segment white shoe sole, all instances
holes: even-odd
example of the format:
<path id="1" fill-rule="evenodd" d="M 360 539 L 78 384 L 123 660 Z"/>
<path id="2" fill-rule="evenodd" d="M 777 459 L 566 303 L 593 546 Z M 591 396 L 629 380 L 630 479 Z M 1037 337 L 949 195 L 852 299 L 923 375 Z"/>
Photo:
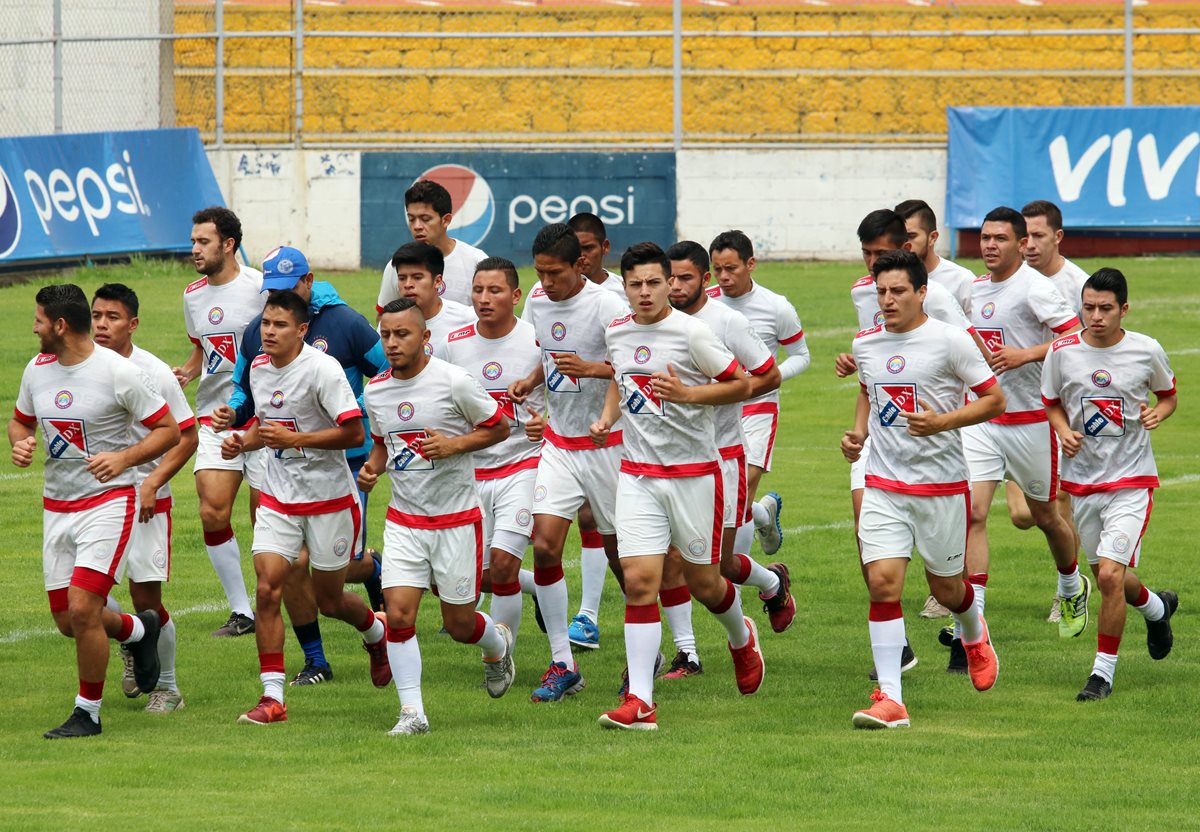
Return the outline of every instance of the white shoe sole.
<path id="1" fill-rule="evenodd" d="M 616 721 L 609 718 L 607 714 L 602 714 L 598 721 L 601 727 L 608 729 L 633 730 L 642 731 L 656 731 L 658 727 L 656 723 L 636 722 L 632 724 L 624 724 Z"/>
<path id="2" fill-rule="evenodd" d="M 855 728 L 872 730 L 875 729 L 885 729 L 905 727 L 910 727 L 910 722 L 908 718 L 891 721 L 882 720 L 863 712 L 856 712 L 852 719 L 852 723 Z"/>

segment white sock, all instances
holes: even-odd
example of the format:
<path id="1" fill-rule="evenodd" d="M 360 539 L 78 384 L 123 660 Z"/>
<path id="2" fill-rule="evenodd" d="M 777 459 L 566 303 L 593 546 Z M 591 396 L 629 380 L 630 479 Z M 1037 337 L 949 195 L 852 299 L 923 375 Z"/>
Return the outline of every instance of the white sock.
<path id="1" fill-rule="evenodd" d="M 752 521 L 755 528 L 763 528 L 770 524 L 770 517 L 766 508 L 760 502 L 756 501 L 751 504 L 752 517 Z"/>
<path id="2" fill-rule="evenodd" d="M 568 635 L 567 611 L 569 603 L 567 585 L 564 578 L 560 578 L 548 585 L 537 585 L 536 590 L 538 600 L 546 626 L 553 662 L 563 662 L 569 668 L 575 667 Z"/>
<path id="3" fill-rule="evenodd" d="M 262 682 L 264 690 L 264 696 L 271 698 L 281 703 L 284 701 L 284 674 L 279 672 L 265 672 L 260 674 L 260 678 Z"/>
<path id="4" fill-rule="evenodd" d="M 598 612 L 608 568 L 608 560 L 604 548 L 587 547 L 581 550 L 581 600 L 579 613 L 587 616 L 594 624 L 598 623 Z"/>
<path id="5" fill-rule="evenodd" d="M 514 642 L 518 636 L 523 610 L 523 594 L 519 592 L 511 595 L 504 595 L 493 593 L 491 608 L 491 614 L 495 622 L 504 624 L 513 632 Z"/>
<path id="6" fill-rule="evenodd" d="M 755 533 L 755 525 L 752 521 L 741 524 L 736 530 L 733 549 L 734 553 L 747 555 L 751 550 Z"/>
<path id="7" fill-rule="evenodd" d="M 173 616 L 160 630 L 157 648 L 161 668 L 159 681 L 157 686 L 178 693 L 176 678 L 176 625 Z"/>
<path id="8" fill-rule="evenodd" d="M 1101 652 L 1097 652 L 1094 662 L 1092 673 L 1099 676 L 1106 680 L 1111 686 L 1118 658 L 1117 655 Z"/>
<path id="9" fill-rule="evenodd" d="M 1149 592 L 1147 602 L 1143 605 L 1135 607 L 1144 617 L 1148 621 L 1159 621 L 1165 616 L 1165 606 L 1157 593 Z"/>
<path id="10" fill-rule="evenodd" d="M 1058 593 L 1061 598 L 1070 598 L 1078 594 L 1082 588 L 1082 583 L 1077 563 L 1071 574 L 1065 575 L 1059 571 L 1058 576 Z"/>
<path id="11" fill-rule="evenodd" d="M 740 600 L 740 594 L 736 586 L 726 580 L 727 591 L 732 588 L 733 594 L 732 602 L 724 612 L 713 614 L 726 630 L 730 646 L 736 649 L 746 646 L 750 638 L 750 631 L 746 624 Z"/>
<path id="12" fill-rule="evenodd" d="M 374 645 L 384 638 L 386 634 L 386 629 L 384 623 L 374 616 L 374 620 L 370 628 L 364 631 L 360 631 L 365 644 Z"/>
<path id="13" fill-rule="evenodd" d="M 676 649 L 687 654 L 690 660 L 696 661 L 697 651 L 692 616 L 692 602 L 690 596 L 685 603 L 668 606 L 664 604 L 662 609 L 672 634 Z"/>
<path id="14" fill-rule="evenodd" d="M 128 616 L 132 623 L 132 631 L 130 637 L 121 643 L 128 644 L 139 642 L 145 636 L 145 628 L 144 624 L 140 618 L 136 616 Z"/>
<path id="15" fill-rule="evenodd" d="M 976 611 L 974 604 L 967 612 L 954 616 L 957 630 L 961 630 L 960 637 L 964 645 L 979 643 L 984 637 L 985 631 L 983 621 Z"/>
<path id="16" fill-rule="evenodd" d="M 206 547 L 210 560 L 225 593 L 231 611 L 254 618 L 241 568 L 240 551 L 236 536 L 222 543 Z"/>
<path id="17" fill-rule="evenodd" d="M 985 606 L 986 586 L 978 584 L 972 584 L 975 594 L 975 606 L 980 616 L 984 615 L 985 611 Z"/>
<path id="18" fill-rule="evenodd" d="M 522 594 L 535 594 L 536 584 L 534 578 L 533 570 L 524 569 L 519 570 L 519 578 Z"/>
<path id="19" fill-rule="evenodd" d="M 742 585 L 755 587 L 759 589 L 761 598 L 765 600 L 772 598 L 777 594 L 780 588 L 780 580 L 777 574 L 763 566 L 747 555 L 742 555 L 750 563 L 750 574 Z"/>
<path id="20" fill-rule="evenodd" d="M 477 643 L 480 648 L 485 659 L 495 660 L 503 657 L 506 649 L 505 640 L 496 627 L 493 619 L 486 614 L 476 611 L 477 619 L 484 619 L 484 631 Z"/>
<path id="21" fill-rule="evenodd" d="M 416 635 L 403 642 L 387 641 L 387 651 L 400 703 L 402 709 L 413 709 L 424 717 L 423 701 L 421 689 L 422 661 Z"/>
<path id="22" fill-rule="evenodd" d="M 99 716 L 102 703 L 102 699 L 92 700 L 86 699 L 78 694 L 74 701 L 75 706 L 87 712 L 88 714 L 95 723 L 99 723 Z"/>
<path id="23" fill-rule="evenodd" d="M 885 621 L 868 621 L 872 652 L 880 690 L 895 702 L 903 704 L 901 684 L 901 656 L 906 640 L 904 620 L 903 617 Z"/>
<path id="24" fill-rule="evenodd" d="M 661 620 L 650 623 L 626 623 L 624 627 L 629 679 L 629 692 L 649 705 L 653 704 L 654 667 L 660 648 L 662 632 Z"/>

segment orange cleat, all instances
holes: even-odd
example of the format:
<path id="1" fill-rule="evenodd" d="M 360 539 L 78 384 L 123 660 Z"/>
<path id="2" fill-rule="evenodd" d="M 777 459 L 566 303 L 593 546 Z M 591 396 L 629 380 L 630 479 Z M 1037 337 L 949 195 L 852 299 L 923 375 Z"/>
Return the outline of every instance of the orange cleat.
<path id="1" fill-rule="evenodd" d="M 983 691 L 991 689 L 997 681 L 999 665 L 997 655 L 990 641 L 990 635 L 985 621 L 981 615 L 980 619 L 984 632 L 983 638 L 979 642 L 972 644 L 963 643 L 966 654 L 969 675 L 976 690 Z"/>
<path id="2" fill-rule="evenodd" d="M 268 696 L 263 696 L 255 707 L 249 711 L 239 716 L 237 722 L 243 724 L 265 725 L 287 721 L 287 709 L 285 704 Z"/>
<path id="3" fill-rule="evenodd" d="M 877 688 L 871 695 L 871 699 L 874 704 L 869 708 L 856 711 L 852 719 L 852 723 L 855 728 L 870 729 L 886 729 L 902 727 L 910 727 L 910 723 L 907 710 L 904 705 L 893 700 Z"/>

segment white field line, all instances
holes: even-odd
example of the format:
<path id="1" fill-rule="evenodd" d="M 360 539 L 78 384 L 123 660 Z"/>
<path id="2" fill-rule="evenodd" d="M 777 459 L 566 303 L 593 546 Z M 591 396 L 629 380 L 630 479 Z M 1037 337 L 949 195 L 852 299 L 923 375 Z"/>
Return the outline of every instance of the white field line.
<path id="1" fill-rule="evenodd" d="M 10 472 L 8 473 L 0 473 L 0 481 L 6 481 L 26 479 L 33 476 L 32 472 Z"/>
<path id="2" fill-rule="evenodd" d="M 786 528 L 783 530 L 785 534 L 800 534 L 817 531 L 849 529 L 853 528 L 853 522 L 848 520 L 822 524 L 804 525 Z"/>
<path id="3" fill-rule="evenodd" d="M 1200 474 L 1189 474 L 1178 477 L 1161 480 L 1160 487 L 1168 487 L 1192 483 L 1196 482 L 1200 482 Z"/>

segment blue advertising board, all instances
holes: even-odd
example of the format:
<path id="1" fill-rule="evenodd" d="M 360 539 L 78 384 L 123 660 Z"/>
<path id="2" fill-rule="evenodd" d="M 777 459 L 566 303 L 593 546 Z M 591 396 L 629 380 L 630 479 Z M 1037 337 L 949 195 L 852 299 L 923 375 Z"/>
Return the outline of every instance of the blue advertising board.
<path id="1" fill-rule="evenodd" d="M 520 264 L 532 262 L 531 245 L 538 230 L 547 223 L 564 222 L 578 212 L 594 213 L 605 223 L 615 262 L 627 245 L 651 239 L 665 246 L 674 242 L 676 211 L 675 157 L 670 153 L 513 152 L 364 152 L 361 167 L 361 253 L 363 265 L 383 266 L 399 246 L 412 240 L 406 222 L 404 191 L 419 178 L 437 181 L 450 191 L 454 212 L 449 236 Z"/>
<path id="2" fill-rule="evenodd" d="M 1034 199 L 1048 199 L 1062 208 L 1066 226 L 1078 228 L 1123 228 L 1178 229 L 1196 226 L 1200 215 L 1200 107 L 986 108 L 949 108 L 948 113 L 949 141 L 947 191 L 947 227 L 978 229 L 986 212 L 1002 204 L 1018 209 Z"/>
<path id="3" fill-rule="evenodd" d="M 190 251 L 191 216 L 198 208 L 225 204 L 196 129 L 191 128 L 102 133 L 72 134 L 0 139 L 0 269 L 25 263 L 64 261 L 139 252 Z"/>

